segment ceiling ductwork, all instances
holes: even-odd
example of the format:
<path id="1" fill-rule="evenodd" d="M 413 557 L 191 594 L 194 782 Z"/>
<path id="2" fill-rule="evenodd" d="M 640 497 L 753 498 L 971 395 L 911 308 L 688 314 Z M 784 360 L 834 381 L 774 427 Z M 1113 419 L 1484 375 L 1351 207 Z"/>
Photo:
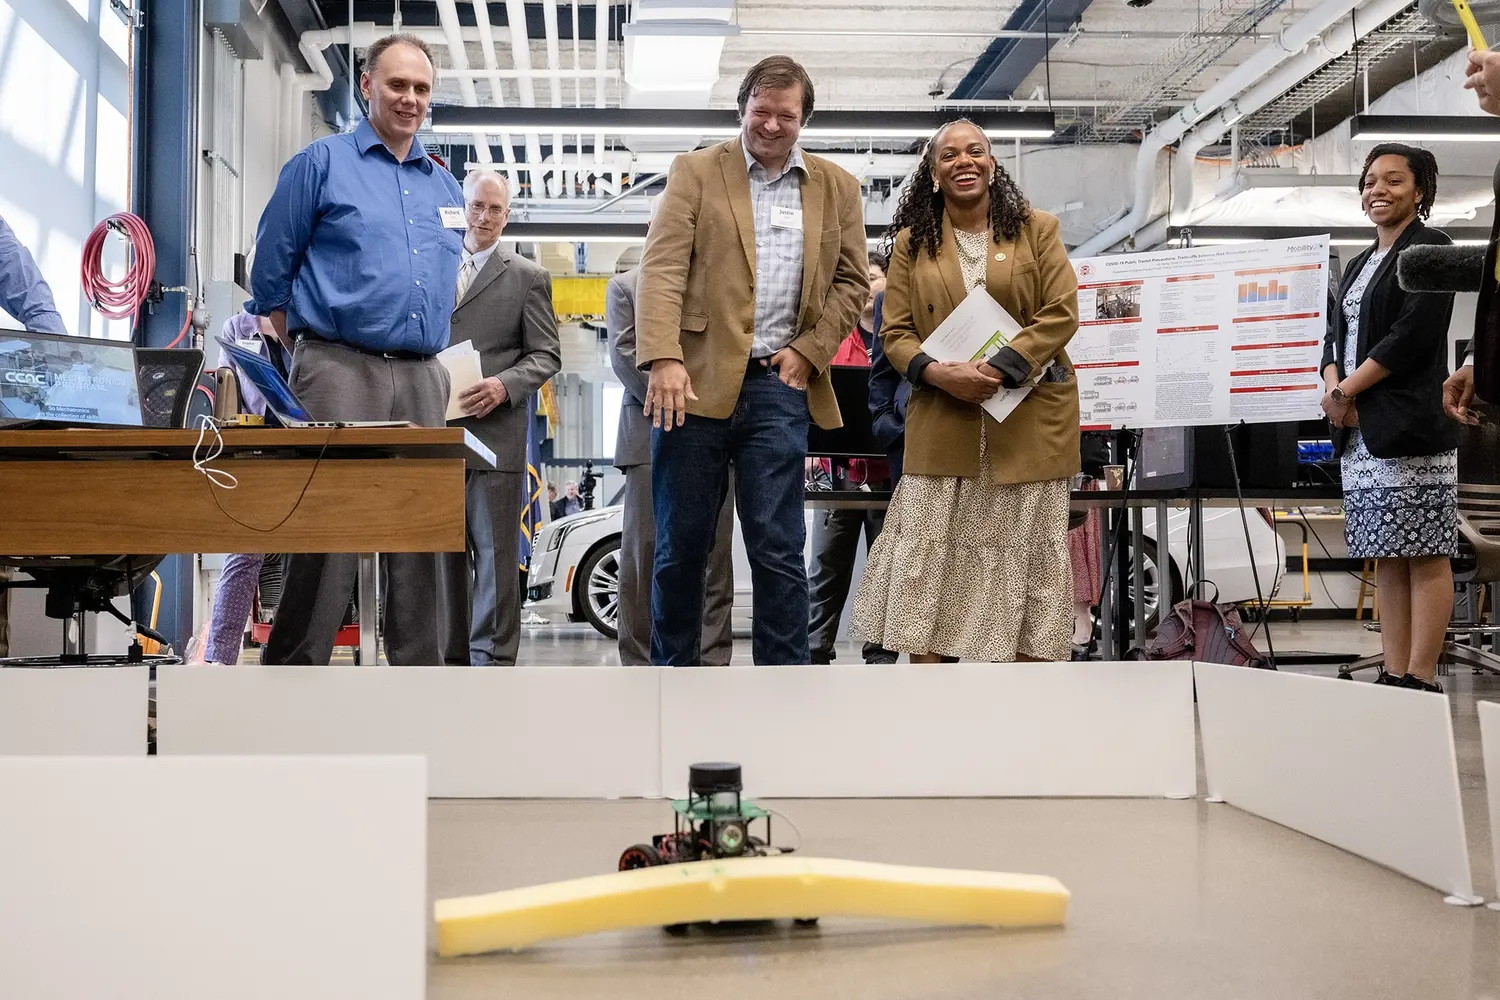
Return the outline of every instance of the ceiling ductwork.
<path id="1" fill-rule="evenodd" d="M 1225 104 L 1219 111 L 1196 126 L 1192 133 L 1182 139 L 1174 165 L 1172 181 L 1172 223 L 1181 224 L 1190 220 L 1194 204 L 1194 166 L 1198 153 L 1207 146 L 1220 141 L 1230 129 L 1320 70 L 1324 66 L 1348 53 L 1360 39 L 1403 13 L 1410 0 L 1373 0 L 1364 8 L 1341 20 L 1321 35 L 1318 42 L 1288 61 L 1274 74 Z"/>
<path id="2" fill-rule="evenodd" d="M 1078 257 L 1096 256 L 1133 235 L 1150 221 L 1152 197 L 1157 184 L 1157 161 L 1161 152 L 1251 88 L 1267 102 L 1298 83 L 1329 58 L 1319 53 L 1316 67 L 1300 61 L 1293 69 L 1282 69 L 1285 63 L 1302 56 L 1323 33 L 1349 15 L 1359 5 L 1351 0 L 1325 0 L 1278 34 L 1275 43 L 1256 52 L 1176 113 L 1152 129 L 1141 143 L 1135 174 L 1135 196 L 1130 213 L 1119 222 L 1084 242 L 1077 250 Z M 1372 28 L 1398 14 L 1407 6 L 1408 0 L 1375 0 L 1363 13 Z M 1221 127 L 1210 122 L 1209 128 L 1220 127 L 1220 133 L 1246 112 L 1242 109 Z"/>

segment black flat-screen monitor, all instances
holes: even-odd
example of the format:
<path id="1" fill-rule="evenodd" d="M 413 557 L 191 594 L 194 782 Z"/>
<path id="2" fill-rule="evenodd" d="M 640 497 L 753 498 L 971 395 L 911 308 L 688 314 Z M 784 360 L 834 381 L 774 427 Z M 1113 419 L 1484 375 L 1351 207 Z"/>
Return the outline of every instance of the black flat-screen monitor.
<path id="1" fill-rule="evenodd" d="M 828 431 L 811 424 L 808 436 L 808 455 L 819 457 L 885 458 L 887 452 L 874 437 L 868 399 L 870 368 L 861 366 L 832 365 L 826 371 L 833 387 L 843 421 L 843 427 Z"/>
<path id="2" fill-rule="evenodd" d="M 1144 490 L 1174 490 L 1191 488 L 1195 482 L 1194 448 L 1195 435 L 1191 427 L 1155 427 L 1142 430 L 1137 461 L 1136 488 Z"/>
<path id="3" fill-rule="evenodd" d="M 1189 489 L 1233 489 L 1237 469 L 1241 488 L 1284 489 L 1296 485 L 1298 428 L 1297 422 L 1283 422 L 1232 426 L 1227 440 L 1224 426 L 1147 428 L 1143 430 L 1137 462 L 1136 488 L 1158 490 Z M 1232 442 L 1234 462 L 1229 459 Z"/>
<path id="4" fill-rule="evenodd" d="M 134 346 L 126 342 L 0 329 L 0 425 L 35 424 L 104 427 L 143 427 L 143 418 Z"/>

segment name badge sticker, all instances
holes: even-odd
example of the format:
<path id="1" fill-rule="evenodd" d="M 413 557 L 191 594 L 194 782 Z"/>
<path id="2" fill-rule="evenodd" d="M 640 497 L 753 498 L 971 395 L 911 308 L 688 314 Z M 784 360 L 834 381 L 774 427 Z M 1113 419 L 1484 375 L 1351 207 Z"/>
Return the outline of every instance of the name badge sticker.
<path id="1" fill-rule="evenodd" d="M 771 223 L 772 227 L 792 230 L 800 232 L 803 228 L 802 213 L 801 209 L 794 209 L 777 206 L 773 206 L 771 216 Z"/>
<path id="2" fill-rule="evenodd" d="M 467 225 L 464 208 L 456 206 L 440 206 L 438 210 L 441 222 L 444 228 L 458 230 L 467 230 Z"/>

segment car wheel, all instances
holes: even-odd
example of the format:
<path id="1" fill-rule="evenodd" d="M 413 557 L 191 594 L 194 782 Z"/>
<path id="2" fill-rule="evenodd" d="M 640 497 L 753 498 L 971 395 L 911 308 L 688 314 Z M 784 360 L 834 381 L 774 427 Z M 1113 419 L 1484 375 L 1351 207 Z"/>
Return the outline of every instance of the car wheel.
<path id="1" fill-rule="evenodd" d="M 1160 578 L 1159 574 L 1160 560 L 1156 541 L 1147 537 L 1143 540 L 1142 561 L 1142 591 L 1144 603 L 1146 630 L 1148 634 L 1154 632 L 1160 623 Z M 1168 570 L 1170 574 L 1171 592 L 1175 601 L 1183 599 L 1183 584 L 1177 567 L 1168 560 Z M 1127 592 L 1125 611 L 1133 641 L 1138 645 L 1145 640 L 1134 635 L 1135 615 L 1132 596 Z"/>
<path id="2" fill-rule="evenodd" d="M 620 566 L 619 560 L 620 542 L 618 537 L 606 541 L 587 555 L 582 564 L 576 587 L 575 601 L 580 612 L 595 629 L 607 638 L 613 640 L 618 639 L 619 588 Z"/>

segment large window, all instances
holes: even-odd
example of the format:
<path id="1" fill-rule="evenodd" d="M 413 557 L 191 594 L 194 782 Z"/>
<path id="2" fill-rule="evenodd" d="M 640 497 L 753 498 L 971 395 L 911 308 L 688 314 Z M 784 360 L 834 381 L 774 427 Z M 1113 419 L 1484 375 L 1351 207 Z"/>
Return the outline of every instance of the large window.
<path id="1" fill-rule="evenodd" d="M 106 0 L 0 0 L 0 164 L 0 212 L 36 259 L 53 292 L 59 313 L 70 332 L 128 340 L 128 322 L 104 322 L 82 298 L 78 276 L 83 242 L 98 220 L 127 208 L 130 164 L 128 30 Z M 105 265 L 118 268 L 122 262 L 121 243 L 114 241 Z M 0 312 L 0 323 L 14 326 L 14 319 Z"/>
<path id="2" fill-rule="evenodd" d="M 601 454 L 606 457 L 615 457 L 620 409 L 623 404 L 624 390 L 620 385 L 607 384 L 603 385 L 601 425 L 603 450 Z"/>

